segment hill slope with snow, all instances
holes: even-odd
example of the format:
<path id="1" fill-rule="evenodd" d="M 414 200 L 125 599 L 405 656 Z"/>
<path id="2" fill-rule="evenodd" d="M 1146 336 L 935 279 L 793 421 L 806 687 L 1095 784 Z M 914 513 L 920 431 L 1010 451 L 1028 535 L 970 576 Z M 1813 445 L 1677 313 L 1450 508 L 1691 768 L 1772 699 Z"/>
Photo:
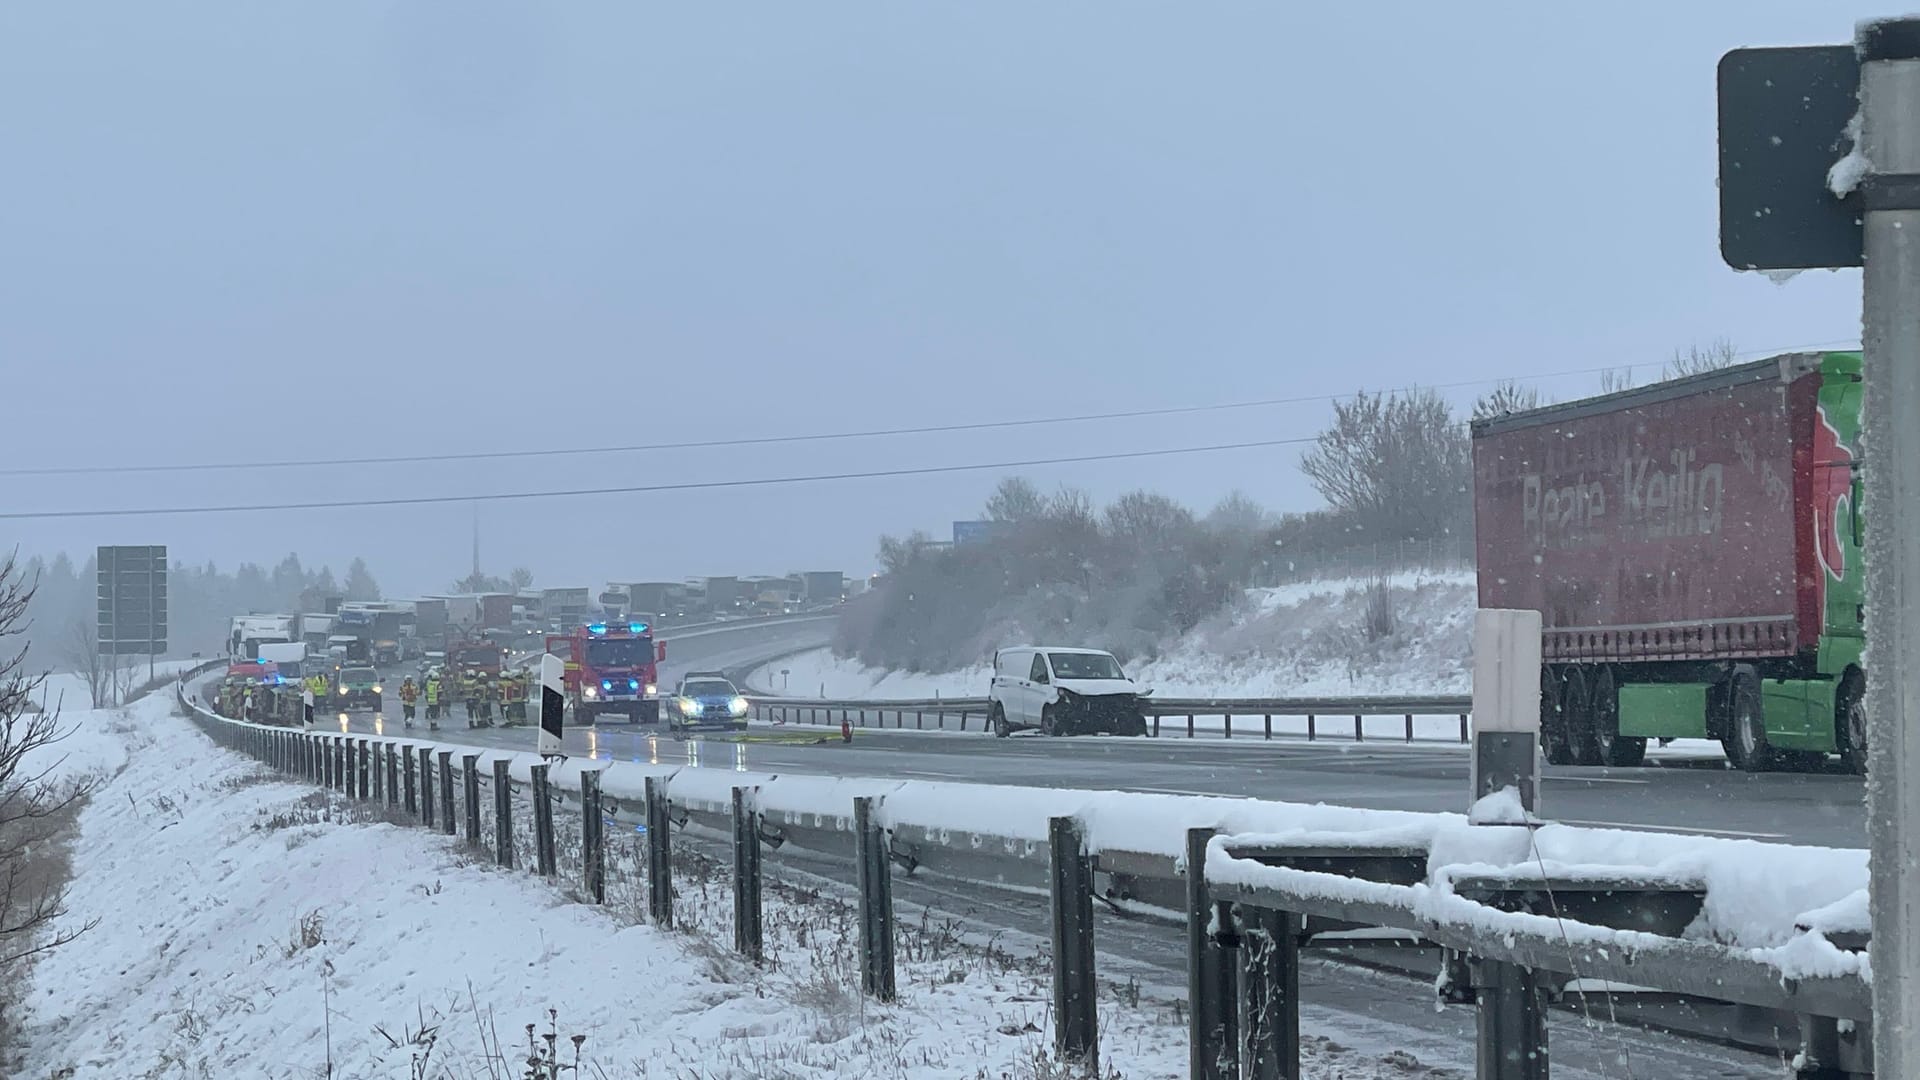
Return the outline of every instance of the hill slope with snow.
<path id="1" fill-rule="evenodd" d="M 1377 583 L 1362 579 L 1338 579 L 1248 590 L 1240 602 L 1171 644 L 1159 656 L 1128 665 L 1136 679 L 1169 696 L 1259 697 L 1380 694 L 1466 693 L 1469 689 L 1471 628 L 1477 593 L 1472 571 L 1401 573 Z M 754 672 L 749 681 L 756 688 L 789 695 L 879 699 L 983 695 L 991 672 L 986 664 L 944 673 L 894 672 L 871 668 L 823 649 L 774 662 Z M 1385 618 L 1369 617 L 1369 593 L 1384 597 Z"/>

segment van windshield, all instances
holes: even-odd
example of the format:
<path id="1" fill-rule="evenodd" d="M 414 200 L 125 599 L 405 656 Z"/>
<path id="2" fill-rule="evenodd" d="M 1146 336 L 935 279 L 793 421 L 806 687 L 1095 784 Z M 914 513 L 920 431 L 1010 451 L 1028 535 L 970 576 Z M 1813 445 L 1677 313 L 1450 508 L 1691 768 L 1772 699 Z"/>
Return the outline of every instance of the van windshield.
<path id="1" fill-rule="evenodd" d="M 1059 679 L 1092 680 L 1115 680 L 1124 678 L 1121 668 L 1112 656 L 1099 653 L 1050 653 L 1049 657 L 1055 677 Z"/>

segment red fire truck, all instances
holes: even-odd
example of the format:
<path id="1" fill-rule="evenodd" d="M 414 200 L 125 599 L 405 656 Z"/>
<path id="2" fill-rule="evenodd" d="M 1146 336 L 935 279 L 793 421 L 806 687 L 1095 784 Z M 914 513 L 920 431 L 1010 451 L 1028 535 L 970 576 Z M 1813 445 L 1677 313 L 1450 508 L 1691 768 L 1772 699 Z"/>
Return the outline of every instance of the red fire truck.
<path id="1" fill-rule="evenodd" d="M 574 628 L 569 634 L 546 636 L 546 651 L 564 660 L 565 693 L 576 723 L 593 724 L 600 715 L 622 712 L 633 723 L 659 723 L 660 715 L 656 665 L 666 657 L 665 643 L 655 643 L 649 625 L 640 621 L 606 623 L 598 622 Z"/>

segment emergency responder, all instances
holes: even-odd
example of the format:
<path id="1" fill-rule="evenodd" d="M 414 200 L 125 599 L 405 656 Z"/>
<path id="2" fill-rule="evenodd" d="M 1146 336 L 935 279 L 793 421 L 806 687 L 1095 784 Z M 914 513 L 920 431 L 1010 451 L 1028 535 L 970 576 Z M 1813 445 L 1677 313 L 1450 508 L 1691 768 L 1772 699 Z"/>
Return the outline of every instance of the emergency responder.
<path id="1" fill-rule="evenodd" d="M 254 688 L 250 683 L 244 690 L 242 698 L 241 711 L 241 719 L 248 722 L 253 721 L 255 712 L 255 695 Z"/>
<path id="2" fill-rule="evenodd" d="M 431 669 L 425 678 L 424 693 L 426 704 L 426 713 L 430 729 L 437 730 L 440 713 L 441 679 L 437 669 Z"/>
<path id="3" fill-rule="evenodd" d="M 306 680 L 308 690 L 313 693 L 315 708 L 324 708 L 328 694 L 327 680 L 324 675 L 316 672 Z"/>
<path id="4" fill-rule="evenodd" d="M 524 685 L 522 672 L 516 670 L 503 673 L 500 684 L 500 695 L 502 719 L 503 726 L 515 726 L 524 719 Z"/>
<path id="5" fill-rule="evenodd" d="M 476 674 L 468 669 L 461 672 L 459 677 L 461 696 L 464 703 L 469 727 L 477 726 L 478 712 L 478 679 Z"/>
<path id="6" fill-rule="evenodd" d="M 478 676 L 476 696 L 482 727 L 493 727 L 494 706 L 497 695 L 497 690 L 491 675 L 483 672 Z"/>
<path id="7" fill-rule="evenodd" d="M 406 676 L 398 690 L 399 696 L 402 704 L 403 724 L 405 728 L 413 728 L 416 714 L 416 701 L 418 697 L 419 691 L 411 676 Z"/>

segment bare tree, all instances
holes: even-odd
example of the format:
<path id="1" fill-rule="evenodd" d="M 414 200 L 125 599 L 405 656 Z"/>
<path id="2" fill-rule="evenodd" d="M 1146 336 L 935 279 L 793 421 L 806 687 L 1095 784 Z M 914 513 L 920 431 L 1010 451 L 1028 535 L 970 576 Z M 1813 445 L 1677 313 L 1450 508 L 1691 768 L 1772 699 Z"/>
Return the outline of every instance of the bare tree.
<path id="1" fill-rule="evenodd" d="M 1633 368 L 1629 366 L 1622 368 L 1609 368 L 1601 370 L 1599 374 L 1600 393 L 1611 394 L 1630 389 L 1634 384 Z"/>
<path id="2" fill-rule="evenodd" d="M 1676 349 L 1672 357 L 1665 366 L 1663 374 L 1665 378 L 1677 378 L 1701 374 L 1731 366 L 1738 362 L 1739 354 L 1730 340 L 1721 337 L 1705 346 L 1691 345 L 1684 350 Z"/>
<path id="3" fill-rule="evenodd" d="M 96 625 L 94 621 L 80 618 L 73 621 L 63 643 L 60 659 L 85 679 L 88 688 L 91 708 L 99 708 L 109 704 L 110 680 L 108 665 L 99 652 Z"/>
<path id="4" fill-rule="evenodd" d="M 1348 518 L 1372 541 L 1434 538 L 1464 527 L 1470 515 L 1470 445 L 1465 427 L 1456 421 L 1447 402 L 1431 389 L 1391 395 L 1359 395 L 1346 402 L 1335 402 L 1335 423 L 1319 435 L 1315 449 L 1302 456 L 1301 469 L 1336 511 Z"/>
<path id="5" fill-rule="evenodd" d="M 1475 402 L 1472 414 L 1474 420 L 1488 419 L 1538 408 L 1542 403 L 1541 395 L 1536 388 L 1524 386 L 1511 381 L 1502 381 Z"/>
<path id="6" fill-rule="evenodd" d="M 534 579 L 532 571 L 524 566 L 518 566 L 511 570 L 508 577 L 508 582 L 514 591 L 526 590 L 532 586 Z"/>
<path id="7" fill-rule="evenodd" d="M 985 506 L 986 518 L 999 522 L 1020 522 L 1032 520 L 1046 513 L 1047 502 L 1030 481 L 1018 476 L 1002 478 Z"/>
<path id="8" fill-rule="evenodd" d="M 61 728 L 57 706 L 38 707 L 33 699 L 44 683 L 45 673 L 29 673 L 22 639 L 27 625 L 26 612 L 34 587 L 10 556 L 0 563 L 0 986 L 21 985 L 20 965 L 34 956 L 62 946 L 93 926 L 55 926 L 66 913 L 66 867 L 48 865 L 57 847 L 50 842 L 92 788 L 88 782 L 55 780 L 54 773 L 60 761 L 46 752 L 71 732 Z"/>

